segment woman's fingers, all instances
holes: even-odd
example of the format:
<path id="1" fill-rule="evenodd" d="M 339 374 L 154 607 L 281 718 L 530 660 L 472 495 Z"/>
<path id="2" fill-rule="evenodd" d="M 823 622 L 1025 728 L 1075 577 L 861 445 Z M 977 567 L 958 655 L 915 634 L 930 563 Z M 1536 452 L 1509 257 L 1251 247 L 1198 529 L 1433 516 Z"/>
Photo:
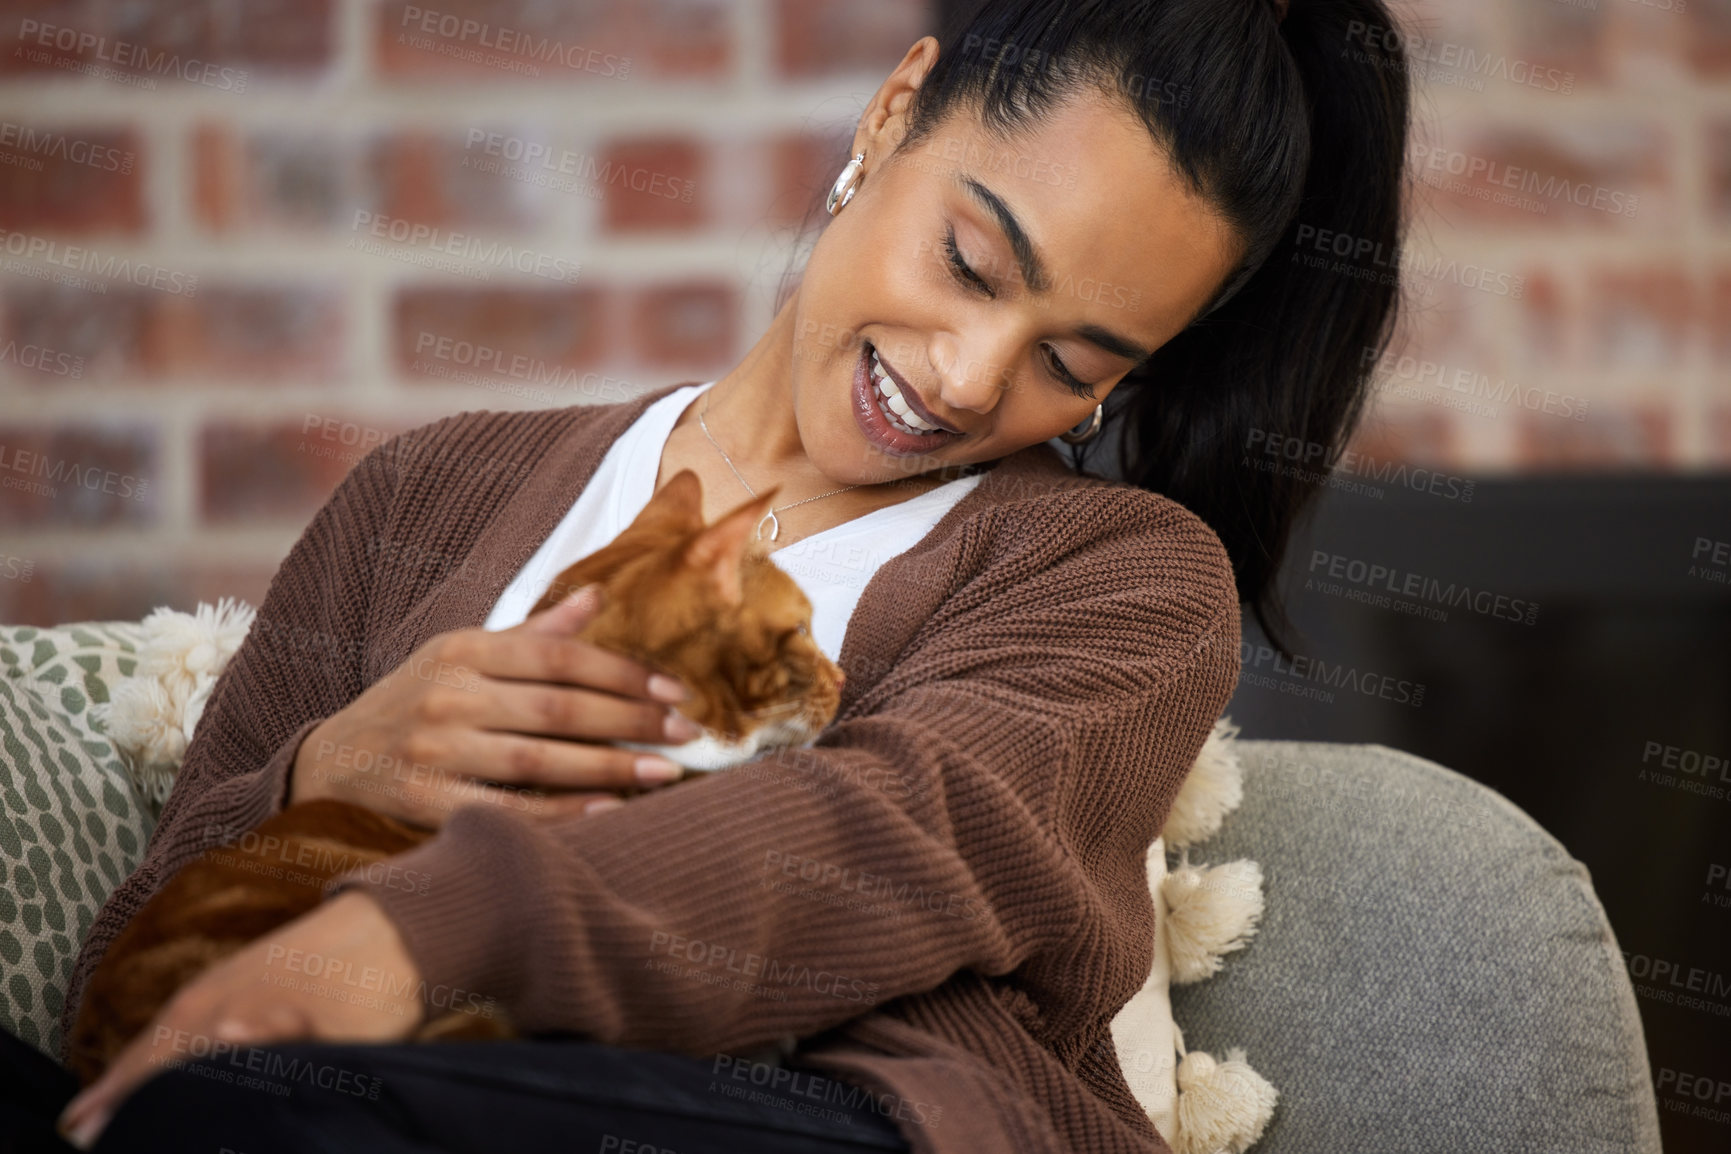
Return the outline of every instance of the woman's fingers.
<path id="1" fill-rule="evenodd" d="M 454 726 L 443 731 L 446 752 L 437 760 L 449 779 L 481 778 L 516 786 L 562 792 L 575 790 L 608 791 L 663 784 L 681 775 L 681 767 L 665 758 L 627 749 L 504 731 L 493 731 Z"/>
<path id="2" fill-rule="evenodd" d="M 288 796 L 296 801 L 329 796 L 437 829 L 462 804 L 488 804 L 535 813 L 549 811 L 542 790 L 592 792 L 657 786 L 682 776 L 679 766 L 654 755 L 610 744 L 677 745 L 698 737 L 702 730 L 669 706 L 689 696 L 680 684 L 631 659 L 576 639 L 600 606 L 594 586 L 508 630 L 458 629 L 429 638 L 393 670 L 315 728 L 296 753 Z M 598 800 L 585 797 L 559 807 L 559 813 Z"/>
<path id="3" fill-rule="evenodd" d="M 580 685 L 630 698 L 649 699 L 676 705 L 690 696 L 677 680 L 657 672 L 632 659 L 580 641 L 573 635 L 592 619 L 599 605 L 599 587 L 591 584 L 564 601 L 510 629 L 486 633 L 478 639 L 487 651 L 475 663 L 482 673 L 492 677 Z M 505 644 L 486 644 L 505 640 Z"/>
<path id="4" fill-rule="evenodd" d="M 479 730 L 505 731 L 583 741 L 630 741 L 645 744 L 680 744 L 701 735 L 702 728 L 670 707 L 582 688 L 539 682 L 503 680 L 484 676 L 470 689 L 447 688 L 423 698 L 423 721 L 441 725 L 469 726 Z"/>
<path id="5" fill-rule="evenodd" d="M 142 1082 L 164 1068 L 197 1056 L 218 1059 L 279 1041 L 304 1037 L 336 1041 L 379 1042 L 399 1040 L 410 1035 L 422 1020 L 421 973 L 395 926 L 371 897 L 351 890 L 326 901 L 321 906 L 214 964 L 181 989 L 92 1085 L 75 1097 L 62 1112 L 59 1129 L 77 1146 L 88 1148 L 126 1097 Z M 327 982 L 290 959 L 315 957 L 343 964 L 347 972 L 379 976 L 365 999 L 333 995 Z"/>

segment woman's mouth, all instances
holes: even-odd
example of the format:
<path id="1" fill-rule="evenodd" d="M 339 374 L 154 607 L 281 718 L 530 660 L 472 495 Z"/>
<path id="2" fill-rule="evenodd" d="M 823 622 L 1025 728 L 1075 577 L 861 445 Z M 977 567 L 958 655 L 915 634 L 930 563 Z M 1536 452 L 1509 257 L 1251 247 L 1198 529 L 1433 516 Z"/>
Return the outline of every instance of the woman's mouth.
<path id="1" fill-rule="evenodd" d="M 939 427 L 927 419 L 910 403 L 901 388 L 883 365 L 874 347 L 866 341 L 855 370 L 854 407 L 856 421 L 867 438 L 886 452 L 901 455 L 930 452 L 945 445 L 960 435 Z"/>

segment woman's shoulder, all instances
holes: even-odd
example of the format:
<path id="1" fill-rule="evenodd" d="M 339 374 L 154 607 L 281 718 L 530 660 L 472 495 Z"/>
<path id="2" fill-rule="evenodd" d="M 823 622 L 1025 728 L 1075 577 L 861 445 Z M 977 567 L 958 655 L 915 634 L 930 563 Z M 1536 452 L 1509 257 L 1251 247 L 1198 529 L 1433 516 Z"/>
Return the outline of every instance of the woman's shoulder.
<path id="1" fill-rule="evenodd" d="M 1049 444 L 1042 443 L 1008 455 L 989 471 L 978 488 L 973 513 L 998 523 L 992 536 L 1007 550 L 1044 552 L 1070 566 L 1115 569 L 1128 578 L 1154 582 L 1175 576 L 1212 601 L 1237 607 L 1238 598 L 1231 560 L 1217 533 L 1199 515 L 1171 497 L 1115 479 L 1072 469 Z"/>

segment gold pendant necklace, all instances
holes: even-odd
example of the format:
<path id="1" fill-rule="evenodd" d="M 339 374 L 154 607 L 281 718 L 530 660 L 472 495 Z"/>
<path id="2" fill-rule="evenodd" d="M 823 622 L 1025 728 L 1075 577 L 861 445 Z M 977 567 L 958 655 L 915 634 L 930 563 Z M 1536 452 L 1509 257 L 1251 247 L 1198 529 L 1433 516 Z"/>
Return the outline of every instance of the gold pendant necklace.
<path id="1" fill-rule="evenodd" d="M 739 481 L 753 497 L 757 495 L 752 487 L 741 475 L 729 456 L 711 434 L 704 419 L 709 401 L 709 392 L 706 391 L 698 416 L 699 425 L 706 437 L 717 450 Z M 756 534 L 758 540 L 775 541 L 779 535 L 779 520 L 776 515 L 777 510 L 773 508 L 758 523 Z M 784 510 L 841 493 L 862 486 L 856 483 L 813 497 L 781 506 Z M 766 539 L 763 533 L 764 522 L 769 522 L 770 531 Z"/>

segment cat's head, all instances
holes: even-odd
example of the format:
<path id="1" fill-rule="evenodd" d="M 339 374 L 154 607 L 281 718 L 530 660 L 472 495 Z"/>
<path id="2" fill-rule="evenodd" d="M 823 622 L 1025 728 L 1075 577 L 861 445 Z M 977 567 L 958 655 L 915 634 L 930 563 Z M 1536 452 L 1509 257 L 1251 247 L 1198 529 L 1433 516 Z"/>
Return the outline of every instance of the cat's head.
<path id="1" fill-rule="evenodd" d="M 701 482 L 689 468 L 672 477 L 614 541 L 562 571 L 530 613 L 539 612 L 591 581 L 602 585 L 602 608 L 578 636 L 600 647 L 627 655 L 677 677 L 692 690 L 693 699 L 678 707 L 719 741 L 756 747 L 804 744 L 832 720 L 839 705 L 843 671 L 822 652 L 811 635 L 812 605 L 794 580 L 769 560 L 755 533 L 777 490 L 749 500 L 706 527 L 701 516 Z"/>

